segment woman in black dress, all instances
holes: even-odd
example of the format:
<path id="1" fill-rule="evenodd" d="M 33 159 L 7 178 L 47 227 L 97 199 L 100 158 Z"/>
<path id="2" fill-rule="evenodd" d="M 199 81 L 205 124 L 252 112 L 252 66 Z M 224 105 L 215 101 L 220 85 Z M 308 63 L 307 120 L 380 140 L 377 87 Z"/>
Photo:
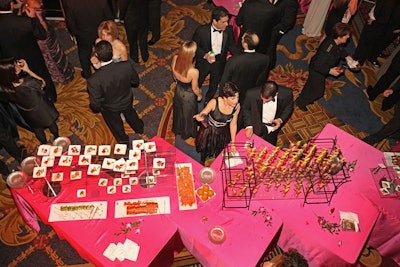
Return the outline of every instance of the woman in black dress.
<path id="1" fill-rule="evenodd" d="M 193 117 L 198 121 L 202 122 L 196 139 L 196 148 L 197 152 L 201 153 L 201 161 L 204 162 L 208 158 L 216 157 L 231 140 L 232 143 L 231 150 L 235 150 L 235 141 L 237 130 L 237 121 L 240 108 L 240 104 L 238 103 L 239 97 L 239 88 L 234 84 L 230 82 L 226 82 L 222 88 L 219 97 L 210 100 L 204 109 L 198 114 Z"/>
<path id="2" fill-rule="evenodd" d="M 50 132 L 54 135 L 54 139 L 58 137 L 58 128 L 56 122 L 59 114 L 52 103 L 51 103 L 44 97 L 42 88 L 46 85 L 44 79 L 38 76 L 30 70 L 25 60 L 15 61 L 11 58 L 0 60 L 0 85 L 4 91 L 5 91 L 9 101 L 17 105 L 18 110 L 26 122 L 33 130 L 37 139 L 43 144 L 47 143 L 45 132 L 44 133 L 45 128 L 49 128 Z"/>
<path id="3" fill-rule="evenodd" d="M 176 135 L 180 135 L 182 139 L 195 138 L 197 135 L 197 123 L 193 116 L 198 113 L 198 106 L 197 101 L 201 101 L 202 97 L 201 89 L 198 86 L 199 71 L 194 66 L 194 59 L 197 46 L 194 41 L 185 41 L 181 47 L 177 55 L 174 56 L 172 62 L 172 70 L 174 78 L 176 81 L 176 88 L 173 100 L 173 125 L 172 130 Z"/>

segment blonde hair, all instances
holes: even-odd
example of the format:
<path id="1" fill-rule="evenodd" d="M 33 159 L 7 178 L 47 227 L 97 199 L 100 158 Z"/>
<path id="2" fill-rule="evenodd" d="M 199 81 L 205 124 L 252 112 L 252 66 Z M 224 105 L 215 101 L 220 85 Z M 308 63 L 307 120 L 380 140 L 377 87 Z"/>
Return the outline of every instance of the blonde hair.
<path id="1" fill-rule="evenodd" d="M 194 66 L 195 62 L 194 61 L 195 54 L 196 52 L 197 46 L 196 42 L 192 41 L 185 41 L 182 45 L 177 54 L 177 57 L 175 65 L 175 71 L 182 75 L 186 77 L 187 74 L 189 69 Z"/>
<path id="2" fill-rule="evenodd" d="M 119 35 L 119 32 L 117 24 L 113 21 L 112 20 L 108 20 L 106 21 L 102 21 L 98 27 L 98 34 L 99 38 L 101 38 L 103 30 L 108 34 L 110 34 L 111 35 L 113 39 L 118 39 Z"/>

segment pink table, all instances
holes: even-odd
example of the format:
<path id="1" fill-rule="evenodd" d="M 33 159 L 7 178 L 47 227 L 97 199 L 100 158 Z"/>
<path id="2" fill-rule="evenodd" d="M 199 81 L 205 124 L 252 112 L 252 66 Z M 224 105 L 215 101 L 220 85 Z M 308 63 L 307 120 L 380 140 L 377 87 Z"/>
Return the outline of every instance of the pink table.
<path id="1" fill-rule="evenodd" d="M 181 249 L 181 241 L 191 253 L 205 266 L 255 266 L 267 252 L 270 247 L 276 244 L 282 224 L 281 218 L 273 213 L 273 226 L 266 226 L 261 217 L 254 217 L 248 209 L 237 209 L 221 210 L 221 204 L 222 196 L 221 191 L 222 185 L 218 179 L 210 185 L 217 192 L 216 197 L 203 204 L 198 198 L 198 210 L 179 211 L 175 174 L 170 176 L 157 178 L 157 186 L 150 189 L 143 188 L 139 185 L 133 186 L 131 194 L 124 194 L 118 189 L 116 194 L 110 195 L 103 188 L 98 188 L 98 177 L 74 181 L 64 180 L 61 192 L 55 197 L 48 198 L 37 192 L 31 194 L 27 188 L 17 189 L 11 189 L 16 201 L 21 198 L 31 206 L 43 222 L 52 226 L 60 238 L 67 240 L 78 252 L 84 259 L 98 266 L 168 266 L 172 264 L 174 251 Z M 97 219 L 76 221 L 48 222 L 51 203 L 62 203 L 100 201 L 108 201 L 107 219 Z M 115 200 L 132 199 L 159 196 L 170 196 L 171 214 L 144 216 L 114 219 L 114 204 Z M 113 262 L 101 254 L 110 243 L 124 242 L 126 237 L 139 244 L 140 250 L 138 260 L 134 262 L 126 260 L 121 262 L 117 260 Z M 199 172 L 203 166 L 199 164 L 183 153 L 159 137 L 155 137 L 151 140 L 157 143 L 157 152 L 164 151 L 176 153 L 176 163 L 192 163 L 196 188 L 201 185 L 197 178 Z M 215 225 L 223 226 L 227 234 L 226 240 L 223 244 L 215 245 L 208 239 L 208 230 Z M 129 223 L 140 218 L 144 221 L 140 225 L 140 234 L 135 234 L 133 230 L 127 235 L 114 236 L 114 233 L 118 231 L 122 222 Z M 87 197 L 83 199 L 75 197 L 77 188 L 87 188 Z M 43 181 L 35 180 L 31 187 L 38 191 Z M 253 202 L 254 210 L 259 207 L 258 202 Z"/>
<path id="2" fill-rule="evenodd" d="M 382 152 L 367 144 L 362 141 L 330 124 L 328 124 L 320 134 L 320 138 L 326 138 L 330 136 L 337 136 L 339 146 L 341 147 L 345 157 L 350 160 L 358 160 L 355 171 L 351 177 L 352 182 L 348 184 L 343 185 L 343 189 L 356 192 L 366 198 L 369 202 L 373 203 L 373 205 L 380 213 L 368 241 L 369 244 L 378 249 L 381 254 L 392 258 L 400 265 L 400 199 L 396 198 L 382 198 L 374 182 L 370 169 L 377 167 L 378 164 L 384 162 L 384 157 Z"/>
<path id="3" fill-rule="evenodd" d="M 395 205 L 399 201 L 395 199 L 380 199 L 372 177 L 369 172 L 369 168 L 374 167 L 381 162 L 382 153 L 372 148 L 356 138 L 344 132 L 332 125 L 327 125 L 320 134 L 320 138 L 333 138 L 337 136 L 338 144 L 341 148 L 346 159 L 350 161 L 358 159 L 354 173 L 351 173 L 350 182 L 344 184 L 338 189 L 338 193 L 334 196 L 330 205 L 324 204 L 307 204 L 303 207 L 303 199 L 279 199 L 273 200 L 265 198 L 262 192 L 266 190 L 262 185 L 253 199 L 270 208 L 282 218 L 283 224 L 282 232 L 278 244 L 285 250 L 292 247 L 298 249 L 306 258 L 311 266 L 345 266 L 354 264 L 357 260 L 370 235 L 369 243 L 379 249 L 386 247 L 388 251 L 380 250 L 383 254 L 393 256 L 395 248 L 399 248 L 399 238 L 400 226 L 398 218 L 399 207 Z M 346 232 L 342 231 L 337 235 L 321 229 L 317 221 L 317 216 L 323 216 L 330 222 L 339 222 L 339 210 L 358 213 L 361 232 Z M 270 150 L 275 147 L 254 135 L 255 147 L 266 146 Z M 221 164 L 221 154 L 211 166 L 215 169 L 219 169 Z M 244 142 L 246 139 L 242 130 L 237 137 L 237 142 Z M 386 229 L 387 234 L 381 233 Z M 378 224 L 374 228 L 376 220 Z"/>

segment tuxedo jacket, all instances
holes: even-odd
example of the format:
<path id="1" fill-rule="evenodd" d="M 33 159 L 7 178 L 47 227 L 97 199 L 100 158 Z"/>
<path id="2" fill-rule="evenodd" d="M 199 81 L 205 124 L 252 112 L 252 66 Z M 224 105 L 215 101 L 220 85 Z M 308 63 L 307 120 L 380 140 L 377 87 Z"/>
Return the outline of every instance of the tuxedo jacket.
<path id="1" fill-rule="evenodd" d="M 107 0 L 61 0 L 67 26 L 72 35 L 82 39 L 88 38 L 92 41 L 93 35 L 97 36 L 97 30 L 100 23 L 105 20 L 113 20 L 114 18 L 111 8 Z"/>
<path id="2" fill-rule="evenodd" d="M 149 10 L 148 12 L 149 5 L 147 1 L 139 0 L 120 0 L 120 18 L 126 22 L 124 23 L 126 23 L 130 24 L 132 28 L 147 28 L 148 26 L 148 16 Z"/>
<path id="3" fill-rule="evenodd" d="M 260 95 L 261 87 L 256 87 L 247 91 L 242 108 L 242 114 L 244 123 L 244 127 L 253 126 L 253 132 L 259 136 L 263 136 L 264 130 L 265 132 L 265 127 L 262 122 L 262 107 L 263 103 Z M 277 108 L 274 120 L 275 119 L 280 118 L 283 122 L 281 126 L 288 120 L 292 113 L 294 108 L 293 105 L 293 94 L 291 89 L 286 87 L 280 86 L 278 90 L 277 101 Z"/>
<path id="4" fill-rule="evenodd" d="M 257 52 L 245 52 L 245 53 L 231 57 L 227 62 L 220 82 L 221 86 L 228 81 L 235 83 L 239 87 L 240 91 L 240 100 L 243 100 L 247 90 L 254 87 L 263 85 L 266 81 L 269 71 L 269 65 L 270 61 L 268 56 Z"/>
<path id="5" fill-rule="evenodd" d="M 280 19 L 278 24 L 274 26 L 274 30 L 279 31 L 283 31 L 281 32 L 286 33 L 291 29 L 292 29 L 295 24 L 297 15 L 298 14 L 299 2 L 298 0 L 278 0 L 278 2 L 274 5 L 279 8 L 280 8 L 281 12 L 281 14 Z"/>
<path id="6" fill-rule="evenodd" d="M 132 85 L 138 86 L 139 82 L 139 78 L 138 74 L 129 60 L 116 63 L 111 63 L 100 68 L 87 80 L 90 99 L 90 105 L 93 111 L 98 112 L 102 109 L 116 112 L 125 110 L 132 105 L 133 98 Z"/>
<path id="7" fill-rule="evenodd" d="M 200 73 L 204 68 L 209 68 L 205 66 L 210 63 L 202 57 L 212 49 L 211 40 L 211 23 L 208 24 L 202 25 L 197 28 L 193 36 L 192 40 L 196 42 L 197 46 L 196 55 L 196 65 L 199 69 Z M 223 36 L 220 58 L 221 63 L 225 64 L 228 51 L 230 51 L 233 55 L 241 53 L 236 45 L 234 39 L 233 28 L 229 25 L 226 30 L 222 32 Z"/>
<path id="8" fill-rule="evenodd" d="M 276 6 L 272 5 L 268 0 L 246 0 L 240 9 L 238 14 L 236 18 L 236 22 L 238 26 L 243 26 L 240 34 L 239 39 L 240 40 L 244 33 L 249 30 L 255 32 L 260 37 L 260 42 L 258 46 L 257 51 L 265 54 L 269 45 L 272 31 L 275 25 L 277 25 L 280 20 L 281 9 Z"/>
<path id="9" fill-rule="evenodd" d="M 33 71 L 39 75 L 40 75 L 39 69 L 46 68 L 41 51 L 37 43 L 37 39 L 44 40 L 47 35 L 46 31 L 36 17 L 32 19 L 26 16 L 18 16 L 12 13 L 0 14 L 0 30 L 1 34 L 0 43 L 0 58 L 13 57 L 16 59 L 25 59 Z"/>

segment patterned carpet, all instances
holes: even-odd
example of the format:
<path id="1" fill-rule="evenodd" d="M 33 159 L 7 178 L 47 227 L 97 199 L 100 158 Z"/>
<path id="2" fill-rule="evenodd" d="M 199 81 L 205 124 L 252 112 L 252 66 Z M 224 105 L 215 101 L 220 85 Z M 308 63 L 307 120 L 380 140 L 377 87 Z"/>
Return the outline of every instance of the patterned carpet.
<path id="1" fill-rule="evenodd" d="M 205 0 L 165 0 L 162 5 L 161 40 L 150 48 L 150 57 L 148 62 L 134 65 L 140 74 L 141 84 L 135 91 L 134 105 L 145 124 L 145 133 L 139 137 L 146 139 L 156 136 L 161 136 L 171 143 L 175 144 L 175 135 L 171 132 L 172 102 L 174 87 L 170 69 L 170 61 L 183 40 L 190 39 L 196 26 L 209 21 L 211 5 Z M 58 239 L 57 235 L 50 227 L 40 223 L 41 229 L 40 233 L 33 232 L 21 218 L 5 183 L 0 178 L 0 266 L 89 266 L 67 242 Z M 91 113 L 86 86 L 86 81 L 81 77 L 76 47 L 66 32 L 65 23 L 59 22 L 54 24 L 59 38 L 69 58 L 76 67 L 75 79 L 66 85 L 57 85 L 58 99 L 56 106 L 60 112 L 59 127 L 61 136 L 69 136 L 74 144 L 99 144 L 116 143 L 100 115 Z M 270 78 L 278 83 L 292 88 L 296 97 L 301 90 L 308 76 L 307 63 L 317 48 L 318 39 L 308 37 L 290 32 L 278 48 L 278 65 L 271 73 Z M 285 126 L 277 144 L 282 145 L 291 141 L 306 140 L 318 133 L 327 123 L 331 123 L 359 138 L 365 137 L 365 133 L 343 122 L 328 111 L 319 103 L 314 103 L 307 112 L 295 109 L 293 116 Z M 352 87 L 361 92 L 367 84 L 375 82 L 374 68 L 366 66 L 358 75 L 347 71 L 340 79 L 330 79 L 327 83 L 327 92 L 323 101 L 328 101 L 334 96 L 340 96 L 346 87 Z M 21 141 L 27 148 L 33 154 L 38 143 L 33 134 L 20 128 Z M 174 266 L 182 266 L 196 263 L 195 259 L 186 250 L 176 257 Z M 391 111 L 385 113 L 379 112 L 379 99 L 370 104 L 381 124 L 391 117 Z M 388 150 L 388 143 L 386 139 L 376 146 L 383 150 Z M 10 165 L 15 167 L 15 162 L 2 153 L 3 157 Z M 126 124 L 126 131 L 134 138 L 138 137 Z M 121 40 L 127 43 L 123 28 L 121 27 Z M 305 17 L 299 14 L 297 24 L 301 25 Z"/>

